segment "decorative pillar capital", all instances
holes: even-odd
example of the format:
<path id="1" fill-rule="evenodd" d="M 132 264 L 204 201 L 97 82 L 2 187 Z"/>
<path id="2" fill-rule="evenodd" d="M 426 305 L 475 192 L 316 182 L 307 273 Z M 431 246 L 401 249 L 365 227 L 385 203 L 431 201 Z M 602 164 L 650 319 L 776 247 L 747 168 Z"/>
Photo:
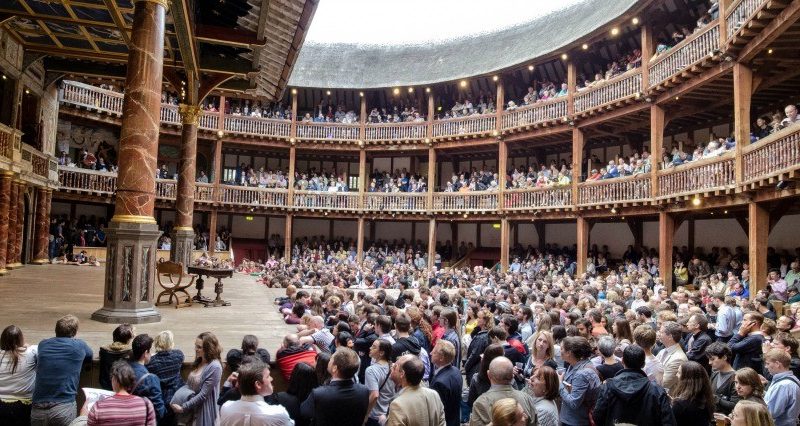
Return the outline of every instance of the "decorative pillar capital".
<path id="1" fill-rule="evenodd" d="M 178 111 L 181 117 L 181 121 L 183 125 L 199 125 L 200 117 L 202 113 L 202 109 L 198 106 L 191 105 L 185 104 L 180 104 Z"/>
<path id="2" fill-rule="evenodd" d="M 136 3 L 145 2 L 155 3 L 164 7 L 165 11 L 169 10 L 169 0 L 133 0 L 134 7 Z"/>

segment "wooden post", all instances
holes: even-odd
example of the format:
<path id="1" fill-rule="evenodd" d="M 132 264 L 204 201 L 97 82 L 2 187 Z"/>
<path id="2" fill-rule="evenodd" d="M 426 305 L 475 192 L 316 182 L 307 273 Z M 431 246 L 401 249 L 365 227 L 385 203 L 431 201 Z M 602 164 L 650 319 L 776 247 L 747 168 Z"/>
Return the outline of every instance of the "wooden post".
<path id="1" fill-rule="evenodd" d="M 209 232 L 208 247 L 209 254 L 213 255 L 215 251 L 216 243 L 217 226 L 218 216 L 217 208 L 213 208 L 210 214 Z"/>
<path id="2" fill-rule="evenodd" d="M 366 120 L 367 114 L 366 99 L 364 96 L 360 96 L 360 111 L 359 122 L 360 126 L 359 131 L 359 138 L 361 146 L 363 147 L 365 143 L 366 135 Z"/>
<path id="3" fill-rule="evenodd" d="M 361 207 L 363 208 L 365 204 L 365 193 L 367 190 L 369 184 L 367 175 L 366 170 L 366 150 L 362 147 L 359 152 L 359 173 L 358 184 L 359 202 Z"/>
<path id="4" fill-rule="evenodd" d="M 427 210 L 433 210 L 433 198 L 435 190 L 436 182 L 436 160 L 437 156 L 434 148 L 430 147 L 428 150 L 428 182 L 427 205 Z"/>
<path id="5" fill-rule="evenodd" d="M 500 248 L 501 252 L 500 256 L 501 270 L 505 272 L 508 270 L 509 263 L 510 247 L 509 241 L 510 239 L 510 230 L 508 218 L 504 217 L 501 220 L 501 225 Z M 477 225 L 480 226 L 480 223 Z"/>
<path id="6" fill-rule="evenodd" d="M 502 79 L 498 79 L 496 89 L 496 132 L 495 136 L 499 136 L 502 131 L 502 115 L 504 111 L 505 107 L 505 99 L 504 88 Z"/>
<path id="7" fill-rule="evenodd" d="M 651 151 L 650 161 L 651 169 L 651 198 L 655 198 L 659 195 L 658 176 L 657 172 L 662 158 L 664 129 L 665 125 L 665 112 L 663 107 L 653 104 L 650 109 Z"/>
<path id="8" fill-rule="evenodd" d="M 751 298 L 754 298 L 758 291 L 765 288 L 767 279 L 767 260 L 766 255 L 768 246 L 770 215 L 769 211 L 763 204 L 759 204 L 751 201 L 748 205 L 749 215 L 748 221 L 749 227 L 748 237 L 749 241 L 749 259 L 750 285 L 749 289 Z"/>
<path id="9" fill-rule="evenodd" d="M 507 175 L 507 160 L 508 158 L 507 145 L 506 141 L 501 139 L 498 142 L 498 209 L 501 213 L 504 210 L 505 202 L 504 194 L 506 189 Z"/>
<path id="10" fill-rule="evenodd" d="M 727 34 L 728 30 L 727 25 L 726 14 L 734 0 L 719 0 L 718 4 L 719 12 L 719 28 L 720 42 L 719 46 L 724 47 L 727 41 Z"/>
<path id="11" fill-rule="evenodd" d="M 292 247 L 292 236 L 293 218 L 293 214 L 287 214 L 285 221 L 285 227 L 284 246 L 285 244 L 284 253 L 284 258 L 287 263 L 291 263 Z"/>
<path id="12" fill-rule="evenodd" d="M 433 137 L 433 124 L 435 112 L 434 97 L 432 89 L 428 94 L 428 104 L 427 128 L 426 133 L 429 142 Z"/>
<path id="13" fill-rule="evenodd" d="M 577 216 L 577 254 L 576 254 L 577 270 L 576 276 L 581 277 L 586 271 L 590 229 L 588 220 L 582 216 Z"/>
<path id="14" fill-rule="evenodd" d="M 675 221 L 673 216 L 666 212 L 662 211 L 659 215 L 659 273 L 663 284 L 670 294 L 673 290 L 673 267 L 672 263 L 675 226 Z"/>
<path id="15" fill-rule="evenodd" d="M 579 194 L 578 187 L 581 177 L 581 171 L 583 159 L 582 160 L 585 142 L 585 136 L 582 130 L 574 126 L 572 133 L 572 181 L 571 185 L 572 197 L 572 203 L 576 206 L 579 202 L 578 197 Z"/>
<path id="16" fill-rule="evenodd" d="M 214 190 L 214 194 L 219 194 L 219 186 L 222 181 L 222 171 L 224 160 L 222 156 L 222 140 L 218 138 L 214 140 L 214 169 L 213 174 L 212 181 L 215 186 Z"/>
<path id="17" fill-rule="evenodd" d="M 577 72 L 575 62 L 571 59 L 567 64 L 567 85 L 568 83 L 567 112 L 568 116 L 575 115 L 574 98 L 577 91 Z"/>
<path id="18" fill-rule="evenodd" d="M 735 148 L 735 174 L 736 184 L 739 185 L 743 182 L 743 147 L 750 144 L 750 113 L 752 90 L 752 70 L 746 65 L 739 63 L 735 63 L 733 67 L 734 85 L 734 135 L 736 143 Z"/>
<path id="19" fill-rule="evenodd" d="M 642 66 L 641 65 L 642 73 L 642 92 L 645 92 L 649 87 L 649 63 L 655 51 L 655 46 L 652 29 L 651 25 L 647 23 L 641 26 Z"/>
<path id="20" fill-rule="evenodd" d="M 357 262 L 359 265 L 363 262 L 364 252 L 364 229 L 365 221 L 363 215 L 357 219 Z"/>
<path id="21" fill-rule="evenodd" d="M 429 221 L 428 249 L 428 268 L 432 269 L 435 263 L 436 247 L 436 218 L 430 218 Z"/>
<path id="22" fill-rule="evenodd" d="M 290 128 L 290 140 L 296 140 L 297 136 L 297 122 L 298 124 L 297 110 L 298 98 L 297 89 L 292 89 L 291 94 L 292 92 L 292 108 L 291 115 L 292 113 Z"/>
<path id="23" fill-rule="evenodd" d="M 287 179 L 288 192 L 287 197 L 287 207 L 293 207 L 294 205 L 295 176 L 296 158 L 296 148 L 295 144 L 291 144 L 289 154 L 289 169 Z"/>

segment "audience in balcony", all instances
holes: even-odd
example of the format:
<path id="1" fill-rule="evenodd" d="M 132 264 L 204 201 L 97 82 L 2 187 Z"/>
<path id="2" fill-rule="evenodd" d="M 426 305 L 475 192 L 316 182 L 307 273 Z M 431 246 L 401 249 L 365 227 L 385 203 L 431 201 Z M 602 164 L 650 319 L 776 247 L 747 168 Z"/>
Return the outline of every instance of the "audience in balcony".
<path id="1" fill-rule="evenodd" d="M 399 107 L 395 105 L 388 108 L 384 107 L 380 108 L 372 108 L 366 119 L 367 123 L 377 124 L 381 123 L 422 122 L 426 121 L 425 114 L 420 113 L 415 106 L 403 106 Z"/>
<path id="2" fill-rule="evenodd" d="M 406 192 L 425 192 L 428 190 L 426 180 L 423 176 L 412 174 L 404 168 L 401 170 L 396 170 L 393 174 L 388 172 L 378 171 L 374 171 L 370 176 L 370 182 L 367 188 L 367 192 L 385 192 L 389 193 Z"/>
<path id="3" fill-rule="evenodd" d="M 258 170 L 251 166 L 243 163 L 233 172 L 233 180 L 226 181 L 225 183 L 231 185 L 237 185 L 251 187 L 267 188 L 286 189 L 288 186 L 288 179 L 283 171 L 267 169 L 262 165 Z M 201 171 L 201 176 L 205 176 L 205 173 Z"/>
<path id="4" fill-rule="evenodd" d="M 663 168 L 670 168 L 681 165 L 704 159 L 717 157 L 735 149 L 736 142 L 732 136 L 727 138 L 718 137 L 711 133 L 709 142 L 705 146 L 699 145 L 690 153 L 680 149 L 679 143 L 675 142 L 670 153 L 664 153 L 664 158 Z M 684 148 L 689 146 L 684 144 Z"/>
<path id="5" fill-rule="evenodd" d="M 291 119 L 291 109 L 280 103 L 273 103 L 267 104 L 260 101 L 253 101 L 246 99 L 226 99 L 225 106 L 225 113 L 234 116 L 242 116 L 257 117 L 275 119 Z M 215 112 L 217 109 L 214 102 L 209 102 L 206 107 L 208 111 Z"/>
<path id="6" fill-rule="evenodd" d="M 537 173 L 535 166 L 528 166 L 527 170 L 522 166 L 514 168 L 507 176 L 507 189 L 521 189 L 542 188 L 559 187 L 568 186 L 572 180 L 572 173 L 564 160 L 559 168 L 554 160 L 552 161 L 549 168 L 543 163 Z"/>
<path id="7" fill-rule="evenodd" d="M 642 54 L 641 50 L 637 48 L 632 50 L 628 53 L 619 55 L 617 59 L 610 61 L 605 67 L 605 71 L 601 73 L 596 73 L 592 81 L 585 78 L 579 78 L 577 90 L 579 91 L 600 85 L 604 82 L 635 68 L 639 68 L 642 63 Z"/>
<path id="8" fill-rule="evenodd" d="M 606 167 L 601 167 L 598 172 L 598 168 L 592 168 L 589 172 L 586 179 L 588 181 L 593 181 L 618 178 L 618 177 L 635 176 L 642 174 L 650 173 L 651 169 L 651 165 L 649 152 L 644 150 L 641 155 L 637 152 L 627 158 L 621 156 L 615 160 L 611 159 Z"/>
<path id="9" fill-rule="evenodd" d="M 324 171 L 319 173 L 312 169 L 309 173 L 305 173 L 295 172 L 295 189 L 305 191 L 332 192 L 348 192 L 350 189 L 348 185 L 344 174 L 338 176 L 333 173 L 329 173 Z"/>

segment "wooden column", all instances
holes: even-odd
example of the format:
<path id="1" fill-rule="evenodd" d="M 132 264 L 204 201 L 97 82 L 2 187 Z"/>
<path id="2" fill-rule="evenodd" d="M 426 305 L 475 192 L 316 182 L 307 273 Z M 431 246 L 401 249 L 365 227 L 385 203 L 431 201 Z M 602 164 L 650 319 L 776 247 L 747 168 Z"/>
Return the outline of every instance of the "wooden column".
<path id="1" fill-rule="evenodd" d="M 510 247 L 510 229 L 509 222 L 507 218 L 503 217 L 501 220 L 501 224 L 500 249 L 501 253 L 500 256 L 501 270 L 505 272 L 508 270 L 509 263 Z M 480 223 L 477 225 L 480 226 Z"/>
<path id="2" fill-rule="evenodd" d="M 285 221 L 285 230 L 284 243 L 285 247 L 284 252 L 284 258 L 287 263 L 291 263 L 292 249 L 292 242 L 293 214 L 287 214 Z"/>
<path id="3" fill-rule="evenodd" d="M 215 186 L 215 194 L 219 194 L 219 190 L 218 186 L 222 183 L 222 173 L 224 160 L 222 152 L 222 140 L 218 138 L 214 140 L 214 169 L 212 178 L 212 182 Z"/>
<path id="4" fill-rule="evenodd" d="M 505 140 L 498 140 L 498 186 L 499 184 L 498 193 L 498 210 L 504 211 L 505 201 L 504 195 L 506 187 L 507 165 L 508 154 L 507 149 L 507 144 Z"/>
<path id="5" fill-rule="evenodd" d="M 427 120 L 427 129 L 426 134 L 429 142 L 433 136 L 433 131 L 432 127 L 435 113 L 435 108 L 434 95 L 432 90 L 428 93 L 427 102 L 427 109 L 428 113 Z"/>
<path id="6" fill-rule="evenodd" d="M 436 247 L 436 218 L 429 218 L 428 249 L 428 268 L 432 269 L 435 263 Z"/>
<path id="7" fill-rule="evenodd" d="M 659 213 L 659 273 L 663 284 L 669 293 L 673 292 L 673 266 L 672 262 L 674 241 L 675 225 L 674 217 L 668 213 L 663 211 Z"/>
<path id="8" fill-rule="evenodd" d="M 503 83 L 502 79 L 498 79 L 496 87 L 497 92 L 496 93 L 496 136 L 500 136 L 502 129 L 502 115 L 505 108 L 505 95 Z"/>
<path id="9" fill-rule="evenodd" d="M 362 147 L 359 152 L 359 186 L 358 190 L 359 194 L 359 203 L 363 209 L 364 203 L 365 193 L 368 189 L 369 181 L 366 170 L 366 150 Z"/>
<path id="10" fill-rule="evenodd" d="M 765 288 L 767 280 L 767 260 L 766 255 L 768 246 L 770 214 L 765 205 L 751 201 L 748 205 L 749 215 L 748 220 L 749 230 L 748 234 L 749 246 L 750 294 L 753 299 L 757 292 Z"/>
<path id="11" fill-rule="evenodd" d="M 436 169 L 436 163 L 437 155 L 435 150 L 432 146 L 428 150 L 428 182 L 427 205 L 428 210 L 433 210 L 433 198 L 437 182 Z"/>
<path id="12" fill-rule="evenodd" d="M 748 66 L 740 63 L 735 63 L 733 68 L 734 84 L 734 136 L 736 141 L 735 152 L 735 177 L 737 185 L 743 183 L 743 148 L 750 144 L 750 114 L 753 78 L 752 71 Z"/>
<path id="13" fill-rule="evenodd" d="M 208 250 L 211 255 L 215 254 L 216 240 L 217 231 L 218 223 L 218 213 L 215 207 L 210 213 L 209 227 Z"/>
<path id="14" fill-rule="evenodd" d="M 649 62 L 655 52 L 655 45 L 652 26 L 650 23 L 644 23 L 641 28 L 642 64 L 641 68 L 642 72 L 642 92 L 646 91 L 649 87 Z"/>
<path id="15" fill-rule="evenodd" d="M 195 183 L 197 148 L 197 137 L 199 122 L 202 111 L 200 106 L 181 104 L 178 109 L 181 117 L 182 127 L 180 158 L 178 173 L 177 192 L 175 208 L 176 212 L 175 225 L 173 229 L 170 256 L 172 261 L 182 263 L 185 269 L 191 264 L 194 245 L 193 217 L 194 213 Z"/>
<path id="16" fill-rule="evenodd" d="M 33 254 L 33 264 L 48 264 L 50 261 L 48 249 L 49 242 L 50 212 L 50 206 L 52 194 L 52 190 L 48 188 L 36 188 L 35 236 Z"/>
<path id="17" fill-rule="evenodd" d="M 6 269 L 14 269 L 17 267 L 15 250 L 17 231 L 17 211 L 19 198 L 18 196 L 20 187 L 18 179 L 14 179 L 11 183 L 10 188 L 10 200 L 8 214 L 8 231 L 6 235 L 6 242 L 0 242 L 0 244 L 6 244 Z"/>
<path id="18" fill-rule="evenodd" d="M 298 100 L 297 89 L 292 89 L 291 92 L 292 95 L 291 100 L 292 103 L 291 108 L 291 113 L 290 138 L 290 142 L 294 142 L 297 137 L 297 124 L 299 120 L 297 116 L 297 108 Z"/>
<path id="19" fill-rule="evenodd" d="M 579 201 L 578 198 L 579 193 L 578 190 L 578 185 L 581 180 L 581 171 L 583 159 L 583 155 L 585 144 L 585 136 L 582 130 L 576 127 L 572 131 L 572 181 L 571 185 L 572 197 L 572 204 L 577 205 Z"/>
<path id="20" fill-rule="evenodd" d="M 364 217 L 359 217 L 357 220 L 357 262 L 359 265 L 363 262 L 364 252 L 364 230 L 365 222 Z"/>
<path id="21" fill-rule="evenodd" d="M 366 99 L 363 95 L 360 98 L 360 108 L 359 125 L 360 123 L 359 132 L 359 137 L 360 145 L 363 147 L 365 143 L 366 135 L 366 120 L 367 114 Z"/>
<path id="22" fill-rule="evenodd" d="M 575 112 L 574 103 L 574 98 L 577 91 L 577 72 L 575 62 L 571 60 L 567 64 L 567 81 L 568 87 L 567 108 L 567 112 L 568 116 L 572 116 Z"/>
<path id="23" fill-rule="evenodd" d="M 581 216 L 577 216 L 577 251 L 576 255 L 577 269 L 576 277 L 580 277 L 586 272 L 587 258 L 589 243 L 590 225 L 587 219 Z"/>
<path id="24" fill-rule="evenodd" d="M 296 158 L 296 147 L 293 142 L 290 147 L 289 156 L 289 169 L 287 179 L 288 190 L 287 199 L 287 207 L 294 207 L 295 176 Z"/>
<path id="25" fill-rule="evenodd" d="M 0 239 L 7 238 L 9 231 L 11 196 L 13 176 L 13 171 L 0 171 Z M 7 263 L 11 263 L 7 257 L 8 249 L 7 244 L 0 242 L 0 275 L 5 275 L 8 271 L 6 267 Z"/>
<path id="26" fill-rule="evenodd" d="M 16 226 L 16 233 L 13 257 L 13 267 L 18 268 L 23 267 L 23 260 L 22 247 L 24 235 L 25 219 L 24 212 L 25 194 L 27 191 L 27 183 L 20 179 L 17 183 L 19 187 L 17 193 L 18 198 L 16 212 L 17 217 Z"/>
<path id="27" fill-rule="evenodd" d="M 727 39 L 727 34 L 728 30 L 727 25 L 727 20 L 725 19 L 727 11 L 730 10 L 731 4 L 736 0 L 719 0 L 719 25 L 720 47 L 725 46 Z"/>
<path id="28" fill-rule="evenodd" d="M 651 198 L 657 197 L 659 193 L 658 178 L 657 172 L 660 168 L 660 164 L 662 160 L 663 140 L 665 121 L 665 110 L 660 106 L 653 104 L 650 109 L 651 151 L 650 161 L 651 167 Z"/>

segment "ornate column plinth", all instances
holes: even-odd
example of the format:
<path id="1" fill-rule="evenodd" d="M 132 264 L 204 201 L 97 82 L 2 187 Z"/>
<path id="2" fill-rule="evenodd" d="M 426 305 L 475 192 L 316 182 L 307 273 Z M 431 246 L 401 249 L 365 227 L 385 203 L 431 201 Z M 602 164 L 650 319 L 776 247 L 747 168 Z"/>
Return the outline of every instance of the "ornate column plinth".
<path id="1" fill-rule="evenodd" d="M 48 252 L 50 220 L 50 206 L 52 194 L 52 190 L 45 188 L 39 188 L 36 190 L 37 194 L 35 220 L 35 234 L 33 255 L 33 259 L 32 263 L 37 265 L 46 264 L 50 261 Z"/>
<path id="2" fill-rule="evenodd" d="M 13 172 L 9 171 L 0 172 L 0 275 L 4 275 L 8 273 L 6 266 L 7 262 L 7 253 L 8 245 L 2 242 L 2 240 L 7 238 L 9 230 L 9 210 L 11 202 L 11 194 L 12 188 Z"/>
<path id="3" fill-rule="evenodd" d="M 144 323 L 160 321 L 160 315 L 153 305 L 156 262 L 157 239 L 161 234 L 153 217 L 155 200 L 155 174 L 157 166 L 160 114 L 160 98 L 162 81 L 165 19 L 167 0 L 135 0 L 133 21 L 128 59 L 119 147 L 119 167 L 114 215 L 107 231 L 107 257 L 103 308 L 95 312 L 91 318 L 96 321 L 119 323 Z"/>
<path id="4" fill-rule="evenodd" d="M 155 223 L 111 222 L 107 232 L 108 247 L 107 251 L 105 283 L 103 297 L 103 308 L 93 313 L 90 319 L 107 323 L 131 323 L 136 324 L 157 322 L 161 321 L 161 315 L 153 306 L 155 279 L 155 258 L 157 254 L 157 239 L 162 235 Z"/>
<path id="5" fill-rule="evenodd" d="M 194 231 L 191 227 L 187 228 L 179 227 L 175 227 L 171 235 L 171 242 L 170 257 L 173 262 L 178 262 L 183 264 L 184 270 L 191 265 L 193 249 L 194 249 Z"/>

